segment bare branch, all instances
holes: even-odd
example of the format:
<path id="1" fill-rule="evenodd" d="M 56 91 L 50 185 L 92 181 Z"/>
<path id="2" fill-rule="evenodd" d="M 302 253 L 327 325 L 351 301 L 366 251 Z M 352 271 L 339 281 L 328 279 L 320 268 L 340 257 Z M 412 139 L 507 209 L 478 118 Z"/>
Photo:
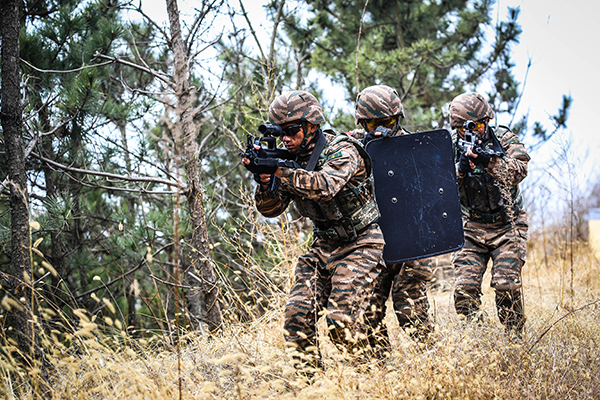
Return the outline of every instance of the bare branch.
<path id="1" fill-rule="evenodd" d="M 146 264 L 147 258 L 144 254 L 141 260 L 137 266 L 122 274 L 121 276 L 114 278 L 108 282 L 98 287 L 89 290 L 74 297 L 77 299 L 84 297 L 101 289 L 107 288 L 115 283 L 120 281 L 129 275 L 138 270 L 144 265 Z M 162 247 L 152 254 L 152 257 L 155 257 L 165 249 L 173 245 L 173 243 L 168 243 Z"/>
<path id="2" fill-rule="evenodd" d="M 20 61 L 24 63 L 33 69 L 39 72 L 46 73 L 69 73 L 76 72 L 91 68 L 108 65 L 113 63 L 113 61 L 109 61 L 97 64 L 90 65 L 81 67 L 76 69 L 68 70 L 43 70 L 38 68 L 34 66 L 28 62 L 20 58 Z"/>
<path id="3" fill-rule="evenodd" d="M 359 77 L 359 73 L 358 62 L 360 43 L 360 39 L 361 37 L 364 18 L 369 0 L 367 0 L 365 3 L 361 17 L 357 41 L 356 58 L 355 70 L 356 78 L 356 93 L 360 93 Z"/>
<path id="4" fill-rule="evenodd" d="M 242 12 L 242 14 L 247 23 L 251 33 L 257 45 L 261 55 L 261 57 L 264 61 L 266 58 L 264 52 L 252 24 L 249 19 L 242 0 L 239 1 L 239 2 Z"/>
<path id="5" fill-rule="evenodd" d="M 96 52 L 94 55 L 94 57 L 110 60 L 115 63 L 119 63 L 139 70 L 148 73 L 162 81 L 175 91 L 175 84 L 169 80 L 169 77 L 161 73 L 150 68 L 145 67 L 141 65 L 127 61 L 117 57 L 113 57 L 109 56 Z"/>
<path id="6" fill-rule="evenodd" d="M 44 157 L 34 152 L 30 153 L 38 159 L 47 163 L 61 170 L 89 175 L 99 176 L 132 182 L 150 182 L 163 184 L 176 187 L 179 189 L 184 189 L 184 186 L 180 182 L 172 181 L 155 177 L 144 177 L 140 176 L 134 177 L 108 173 L 97 171 L 88 170 L 71 167 L 66 166 Z"/>

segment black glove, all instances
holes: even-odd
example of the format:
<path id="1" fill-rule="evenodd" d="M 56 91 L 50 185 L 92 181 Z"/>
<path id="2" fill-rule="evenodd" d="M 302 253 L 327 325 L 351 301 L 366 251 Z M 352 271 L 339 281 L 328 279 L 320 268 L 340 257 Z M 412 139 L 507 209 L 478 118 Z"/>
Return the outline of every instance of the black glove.
<path id="1" fill-rule="evenodd" d="M 458 163 L 458 172 L 462 174 L 464 174 L 472 171 L 473 170 L 470 165 L 470 158 L 463 152 L 460 156 Z"/>
<path id="2" fill-rule="evenodd" d="M 484 167 L 488 167 L 491 157 L 491 155 L 487 153 L 483 152 L 476 152 L 477 156 L 476 158 L 471 158 L 471 159 L 475 165 L 480 165 Z"/>
<path id="3" fill-rule="evenodd" d="M 300 168 L 300 166 L 296 161 L 277 158 L 265 158 L 260 157 L 252 159 L 250 165 L 245 165 L 248 170 L 254 173 L 262 174 L 266 173 L 271 175 L 275 173 L 278 167 L 285 167 L 289 168 L 296 169 Z"/>
<path id="4" fill-rule="evenodd" d="M 370 140 L 386 137 L 391 137 L 392 133 L 391 129 L 385 128 L 381 126 L 378 126 L 375 130 L 367 133 L 362 139 L 363 146 L 366 146 L 368 142 L 372 141 Z"/>
<path id="5" fill-rule="evenodd" d="M 248 165 L 244 164 L 244 166 L 247 170 L 256 175 L 263 174 L 274 174 L 277 169 L 277 165 L 266 165 L 255 162 L 258 160 L 274 160 L 267 158 L 255 158 L 250 160 L 251 161 Z"/>
<path id="6" fill-rule="evenodd" d="M 266 183 L 261 181 L 260 174 L 258 173 L 254 173 L 253 176 L 254 181 L 258 183 L 258 184 L 265 185 L 269 183 L 270 181 Z M 273 175 L 271 175 L 271 180 L 273 179 Z"/>

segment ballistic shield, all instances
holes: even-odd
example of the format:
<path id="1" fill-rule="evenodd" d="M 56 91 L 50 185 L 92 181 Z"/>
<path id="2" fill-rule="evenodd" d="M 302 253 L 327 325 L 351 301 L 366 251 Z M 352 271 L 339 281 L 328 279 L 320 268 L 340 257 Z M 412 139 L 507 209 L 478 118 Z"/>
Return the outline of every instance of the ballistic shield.
<path id="1" fill-rule="evenodd" d="M 464 244 L 464 238 L 451 135 L 446 129 L 423 132 L 372 140 L 365 146 L 372 160 L 376 198 L 382 215 L 379 221 L 386 243 L 384 250 L 384 260 L 389 263 L 396 263 L 435 256 L 459 250 Z"/>

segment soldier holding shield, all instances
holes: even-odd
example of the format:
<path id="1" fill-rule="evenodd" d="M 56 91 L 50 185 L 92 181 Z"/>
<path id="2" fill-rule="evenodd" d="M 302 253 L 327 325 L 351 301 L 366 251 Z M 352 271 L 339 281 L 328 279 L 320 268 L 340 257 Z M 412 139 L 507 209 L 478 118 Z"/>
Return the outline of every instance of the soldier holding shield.
<path id="1" fill-rule="evenodd" d="M 385 328 L 381 323 L 386 311 L 386 301 L 391 292 L 395 313 L 400 326 L 414 339 L 422 343 L 427 343 L 434 328 L 429 314 L 429 302 L 427 296 L 427 283 L 432 277 L 432 268 L 430 258 L 400 263 L 388 263 L 377 281 L 371 317 L 373 328 L 381 330 L 382 335 L 372 335 L 374 341 L 384 340 L 376 345 L 385 348 L 389 345 Z M 400 119 L 405 117 L 400 98 L 396 90 L 386 85 L 377 85 L 368 87 L 359 93 L 356 103 L 355 119 L 357 125 L 361 125 L 362 129 L 353 130 L 350 134 L 362 140 L 365 146 L 369 141 L 379 138 L 410 134 L 407 130 L 400 125 Z M 410 235 L 410 231 L 405 234 Z"/>

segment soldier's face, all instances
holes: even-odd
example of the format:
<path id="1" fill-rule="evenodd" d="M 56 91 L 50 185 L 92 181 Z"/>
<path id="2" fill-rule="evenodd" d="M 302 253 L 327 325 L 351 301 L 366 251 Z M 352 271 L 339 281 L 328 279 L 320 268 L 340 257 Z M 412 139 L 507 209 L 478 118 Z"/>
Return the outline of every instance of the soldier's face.
<path id="1" fill-rule="evenodd" d="M 484 119 L 486 120 L 478 121 L 474 130 L 473 131 L 477 136 L 478 138 L 483 139 L 486 132 L 486 125 L 489 121 L 489 119 Z M 457 128 L 456 128 L 460 137 L 464 139 L 465 135 L 465 128 L 461 127 Z"/>
<path id="2" fill-rule="evenodd" d="M 397 122 L 397 118 L 391 117 L 390 118 L 386 118 L 374 119 L 363 121 L 363 126 L 366 131 L 369 132 L 376 130 L 380 126 L 393 130 L 394 130 Z"/>
<path id="3" fill-rule="evenodd" d="M 304 131 L 304 127 L 301 122 L 297 121 L 281 125 L 283 132 L 281 139 L 285 146 L 288 151 L 293 152 L 299 148 L 303 141 L 306 134 Z M 317 127 L 311 124 L 307 124 L 308 128 L 311 132 Z"/>

